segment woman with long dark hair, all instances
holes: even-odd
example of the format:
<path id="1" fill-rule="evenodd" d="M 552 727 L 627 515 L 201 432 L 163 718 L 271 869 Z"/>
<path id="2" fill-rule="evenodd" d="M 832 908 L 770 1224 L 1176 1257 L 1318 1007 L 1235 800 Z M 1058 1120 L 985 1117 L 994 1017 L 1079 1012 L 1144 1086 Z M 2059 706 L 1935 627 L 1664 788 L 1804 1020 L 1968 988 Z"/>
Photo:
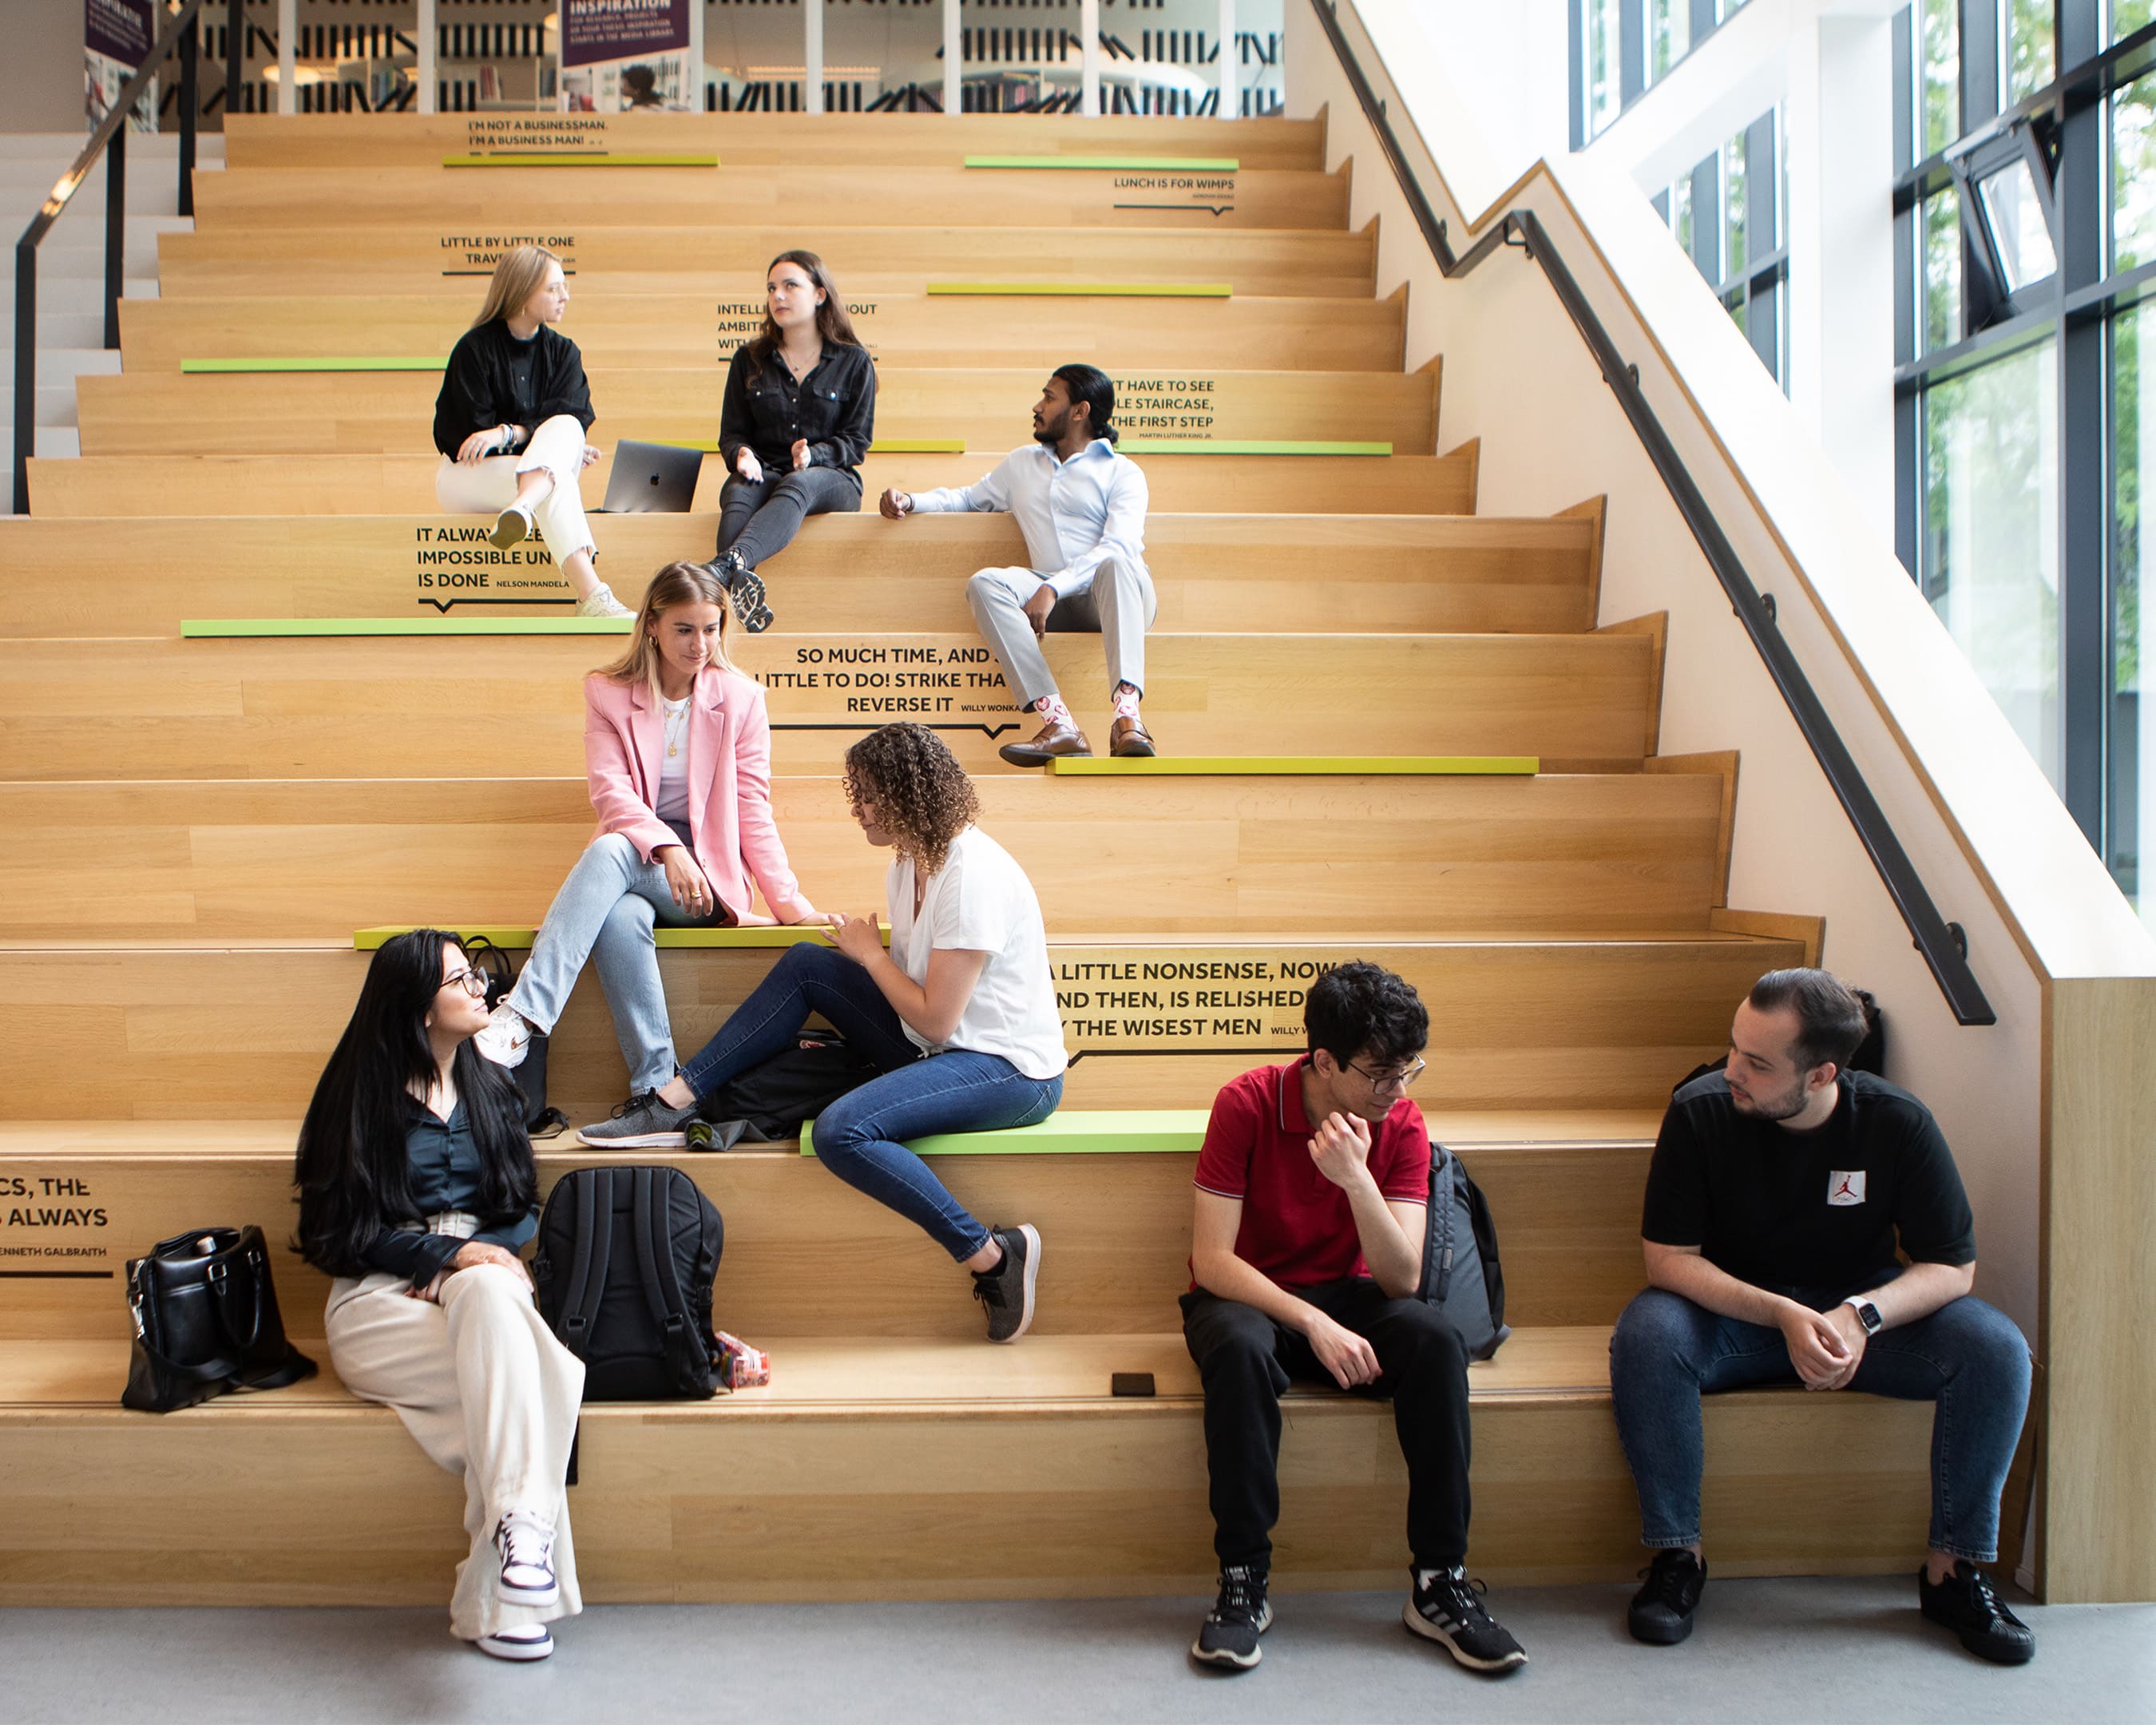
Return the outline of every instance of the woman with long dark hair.
<path id="1" fill-rule="evenodd" d="M 569 304 L 569 291 L 561 261 L 543 248 L 526 244 L 506 251 L 497 265 L 478 315 L 449 355 L 435 409 L 433 434 L 442 459 L 435 475 L 438 501 L 446 511 L 495 516 L 492 544 L 506 550 L 536 533 L 577 598 L 579 615 L 620 616 L 629 614 L 595 572 L 596 550 L 579 495 L 578 475 L 600 456 L 585 437 L 595 418 L 578 348 L 554 328 Z"/>
<path id="2" fill-rule="evenodd" d="M 720 447 L 728 475 L 723 487 L 716 558 L 711 567 L 732 593 L 737 613 L 752 634 L 767 629 L 773 619 L 757 567 L 790 544 L 808 514 L 859 510 L 863 495 L 859 466 L 873 438 L 875 372 L 828 270 L 815 253 L 792 249 L 778 255 L 768 267 L 767 316 L 761 331 L 732 356 L 722 403 Z"/>
<path id="3" fill-rule="evenodd" d="M 886 880 L 891 947 L 886 952 L 875 915 L 834 917 L 833 948 L 796 943 L 651 1106 L 654 1122 L 686 1125 L 701 1100 L 789 1045 L 813 1011 L 880 1068 L 880 1075 L 827 1106 L 814 1122 L 814 1149 L 824 1168 L 916 1224 L 973 1275 L 992 1342 L 1015 1341 L 1031 1322 L 1042 1243 L 1033 1226 L 985 1228 L 959 1204 L 905 1141 L 937 1134 L 1029 1126 L 1049 1117 L 1060 1101 L 1066 1059 L 1039 902 L 1019 864 L 975 824 L 978 802 L 965 770 L 931 730 L 896 722 L 857 741 L 846 753 L 844 783 L 866 841 L 896 851 Z"/>
<path id="4" fill-rule="evenodd" d="M 564 1483 L 583 1389 L 584 1368 L 540 1318 L 518 1250 L 536 1232 L 536 1173 L 519 1095 L 506 1072 L 472 1048 L 470 1039 L 485 1023 L 485 982 L 450 933 L 423 928 L 391 937 L 373 956 L 351 1020 L 321 1077 L 302 1124 L 295 1162 L 300 1251 L 334 1280 L 325 1321 L 328 1348 L 339 1378 L 358 1396 L 392 1406 L 431 1460 L 465 1478 L 469 1554 L 459 1565 L 450 1611 L 453 1634 L 504 1660 L 542 1660 L 553 1651 L 547 1623 L 580 1611 Z"/>

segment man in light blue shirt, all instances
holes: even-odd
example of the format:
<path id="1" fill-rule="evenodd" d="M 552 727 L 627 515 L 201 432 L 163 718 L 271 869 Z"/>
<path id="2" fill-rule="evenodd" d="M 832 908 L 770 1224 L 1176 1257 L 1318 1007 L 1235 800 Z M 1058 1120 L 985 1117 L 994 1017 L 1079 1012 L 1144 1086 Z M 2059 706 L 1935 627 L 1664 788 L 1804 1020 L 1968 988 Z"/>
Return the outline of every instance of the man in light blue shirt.
<path id="1" fill-rule="evenodd" d="M 1014 514 L 1027 544 L 1031 567 L 985 568 L 971 577 L 967 594 L 973 615 L 1022 703 L 1041 715 L 1045 727 L 1029 741 L 1004 745 L 998 752 L 1014 766 L 1041 766 L 1057 756 L 1089 756 L 1091 747 L 1061 697 L 1040 645 L 1047 630 L 1101 634 L 1114 712 L 1110 752 L 1115 756 L 1152 756 L 1156 748 L 1141 718 L 1145 635 L 1157 613 L 1156 591 L 1142 557 L 1147 483 L 1137 465 L 1114 450 L 1112 382 L 1092 366 L 1071 363 L 1055 372 L 1033 412 L 1034 444 L 1014 451 L 974 485 L 910 494 L 887 489 L 880 502 L 882 515 L 896 521 L 916 512 L 989 511 Z"/>

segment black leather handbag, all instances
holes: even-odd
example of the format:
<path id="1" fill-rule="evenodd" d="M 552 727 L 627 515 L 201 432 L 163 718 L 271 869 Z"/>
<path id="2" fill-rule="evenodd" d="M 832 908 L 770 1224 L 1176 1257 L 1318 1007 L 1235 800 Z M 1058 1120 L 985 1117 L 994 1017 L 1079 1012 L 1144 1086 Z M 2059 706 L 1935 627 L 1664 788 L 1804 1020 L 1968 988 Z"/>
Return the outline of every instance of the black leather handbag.
<path id="1" fill-rule="evenodd" d="M 133 1322 L 132 1358 L 121 1404 L 131 1409 L 162 1413 L 188 1407 L 224 1393 L 280 1388 L 316 1374 L 317 1364 L 290 1345 L 284 1331 L 263 1235 L 259 1226 L 196 1230 L 159 1242 L 147 1256 L 127 1261 L 127 1293 Z"/>

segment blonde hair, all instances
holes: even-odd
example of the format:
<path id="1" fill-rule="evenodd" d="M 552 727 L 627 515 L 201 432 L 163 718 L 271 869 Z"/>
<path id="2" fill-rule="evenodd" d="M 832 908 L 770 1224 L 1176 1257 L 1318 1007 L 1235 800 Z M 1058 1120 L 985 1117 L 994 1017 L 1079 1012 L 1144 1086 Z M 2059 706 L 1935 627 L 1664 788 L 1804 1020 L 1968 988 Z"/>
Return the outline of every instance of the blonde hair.
<path id="1" fill-rule="evenodd" d="M 470 327 L 476 329 L 498 318 L 505 319 L 515 316 L 546 283 L 548 270 L 560 261 L 552 253 L 538 245 L 522 244 L 504 254 L 492 276 L 481 308 Z"/>
<path id="2" fill-rule="evenodd" d="M 708 603 L 719 608 L 721 621 L 720 639 L 711 655 L 711 662 L 724 671 L 735 670 L 727 649 L 736 623 L 727 589 L 706 566 L 678 561 L 661 567 L 651 579 L 633 629 L 631 644 L 623 658 L 596 672 L 623 685 L 647 682 L 655 701 L 662 699 L 659 679 L 660 654 L 653 632 L 665 611 L 685 603 Z"/>

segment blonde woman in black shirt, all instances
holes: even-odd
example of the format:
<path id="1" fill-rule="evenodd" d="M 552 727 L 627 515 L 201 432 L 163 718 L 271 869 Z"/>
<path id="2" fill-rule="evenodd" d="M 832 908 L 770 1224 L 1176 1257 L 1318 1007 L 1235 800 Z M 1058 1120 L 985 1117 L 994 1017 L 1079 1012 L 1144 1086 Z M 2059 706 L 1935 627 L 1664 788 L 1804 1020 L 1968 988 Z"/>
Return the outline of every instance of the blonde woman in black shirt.
<path id="1" fill-rule="evenodd" d="M 807 514 L 860 510 L 863 494 L 858 468 L 872 440 L 875 388 L 875 368 L 824 263 L 812 252 L 791 249 L 773 259 L 767 273 L 767 316 L 761 331 L 732 355 L 722 401 L 720 447 L 728 473 L 722 491 L 717 557 L 709 567 L 728 587 L 737 616 L 751 633 L 762 632 L 773 621 L 757 567 L 791 543 Z"/>
<path id="2" fill-rule="evenodd" d="M 625 616 L 630 613 L 595 576 L 593 544 L 578 494 L 578 475 L 600 454 L 584 438 L 595 417 L 576 344 L 551 327 L 565 312 L 570 296 L 561 262 L 542 247 L 524 244 L 508 252 L 497 266 L 479 316 L 450 352 L 436 407 L 433 436 L 443 459 L 437 470 L 437 498 L 444 511 L 496 516 L 491 542 L 505 550 L 537 533 L 577 597 L 579 615 Z"/>

